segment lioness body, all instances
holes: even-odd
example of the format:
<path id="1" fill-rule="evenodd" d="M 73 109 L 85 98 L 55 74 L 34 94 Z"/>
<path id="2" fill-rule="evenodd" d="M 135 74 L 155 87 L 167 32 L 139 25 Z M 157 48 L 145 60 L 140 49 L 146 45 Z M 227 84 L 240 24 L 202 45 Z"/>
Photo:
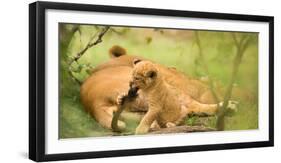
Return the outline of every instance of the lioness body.
<path id="1" fill-rule="evenodd" d="M 140 57 L 128 55 L 126 53 L 121 47 L 115 46 L 110 51 L 110 53 L 113 58 L 106 62 L 96 67 L 90 77 L 82 84 L 80 92 L 82 104 L 87 111 L 104 127 L 111 128 L 111 124 L 113 113 L 117 108 L 116 98 L 121 94 L 128 91 L 133 67 L 133 59 L 140 59 Z M 158 68 L 162 75 L 163 79 L 167 84 L 180 91 L 181 93 L 189 96 L 181 96 L 180 100 L 187 105 L 193 105 L 189 108 L 189 112 L 193 112 L 199 114 L 207 114 L 211 115 L 217 112 L 217 107 L 210 107 L 209 103 L 214 103 L 213 97 L 205 84 L 197 80 L 189 79 L 183 74 L 171 68 L 168 68 L 161 65 L 157 64 Z M 148 111 L 147 99 L 140 90 L 139 96 L 136 101 L 131 104 L 129 111 Z M 121 128 L 126 126 L 121 120 L 118 124 Z M 202 105 L 201 103 L 207 103 Z"/>

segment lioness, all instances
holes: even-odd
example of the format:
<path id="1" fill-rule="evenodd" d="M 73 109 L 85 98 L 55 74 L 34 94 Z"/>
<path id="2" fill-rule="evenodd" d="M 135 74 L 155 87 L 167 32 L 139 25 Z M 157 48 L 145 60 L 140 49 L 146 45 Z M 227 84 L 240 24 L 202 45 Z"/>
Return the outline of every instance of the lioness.
<path id="1" fill-rule="evenodd" d="M 85 80 L 81 87 L 80 93 L 81 97 L 81 101 L 85 109 L 104 127 L 110 129 L 113 114 L 117 109 L 118 104 L 116 100 L 119 96 L 121 96 L 128 91 L 132 72 L 134 65 L 133 61 L 136 59 L 143 60 L 147 60 L 140 57 L 131 55 L 127 55 L 126 50 L 119 46 L 113 46 L 109 51 L 109 53 L 112 58 L 108 61 L 95 67 L 90 77 Z M 160 71 L 164 81 L 172 87 L 179 90 L 189 98 L 181 101 L 187 105 L 190 104 L 190 100 L 194 101 L 194 107 L 189 107 L 189 112 L 192 112 L 196 114 L 203 114 L 212 115 L 217 112 L 217 107 L 208 104 L 214 103 L 213 97 L 207 85 L 200 81 L 188 78 L 182 73 L 172 68 L 168 68 L 159 64 L 155 64 L 158 70 Z M 142 111 L 146 112 L 148 109 L 147 97 L 140 91 L 136 100 L 130 104 L 127 111 Z M 121 121 L 118 121 L 118 127 L 121 129 L 126 127 L 125 123 Z"/>

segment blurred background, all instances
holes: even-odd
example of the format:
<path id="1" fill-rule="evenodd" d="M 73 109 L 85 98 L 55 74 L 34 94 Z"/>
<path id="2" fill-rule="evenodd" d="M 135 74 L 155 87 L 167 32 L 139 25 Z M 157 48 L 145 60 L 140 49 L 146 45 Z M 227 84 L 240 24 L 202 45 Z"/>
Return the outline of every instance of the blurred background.
<path id="1" fill-rule="evenodd" d="M 232 95 L 238 98 L 239 104 L 238 111 L 234 114 L 225 118 L 225 130 L 237 130 L 258 129 L 258 103 L 257 99 L 258 95 L 258 33 L 254 33 L 211 31 L 182 30 L 174 29 L 119 27 L 110 27 L 102 38 L 102 42 L 90 48 L 79 58 L 78 62 L 70 63 L 77 54 L 87 46 L 90 40 L 97 37 L 98 33 L 106 27 L 104 26 L 70 24 L 60 24 L 60 34 L 59 36 L 60 42 L 60 115 L 59 120 L 60 138 L 68 138 L 98 136 L 105 136 L 116 135 L 109 130 L 102 128 L 89 114 L 85 112 L 80 102 L 79 92 L 80 86 L 73 78 L 81 82 L 87 78 L 91 69 L 97 65 L 110 59 L 107 51 L 114 45 L 119 45 L 127 49 L 128 54 L 141 56 L 170 67 L 174 67 L 188 76 L 200 80 L 208 82 L 208 78 L 212 77 L 215 87 L 218 91 L 226 88 L 230 81 L 232 71 L 235 58 L 237 54 L 237 43 L 233 38 L 233 34 L 238 41 L 246 37 L 250 40 L 243 55 L 237 76 L 233 85 L 233 90 Z M 190 116 L 185 123 L 189 125 L 202 125 L 212 127 L 216 126 L 217 116 L 207 117 Z M 139 122 L 126 122 L 130 123 L 127 133 L 132 133 Z M 209 68 L 209 75 L 203 67 L 207 64 Z M 196 36 L 200 39 L 201 48 L 199 48 Z M 203 62 L 200 53 L 204 55 L 205 62 Z M 71 69 L 72 75 L 68 74 Z"/>

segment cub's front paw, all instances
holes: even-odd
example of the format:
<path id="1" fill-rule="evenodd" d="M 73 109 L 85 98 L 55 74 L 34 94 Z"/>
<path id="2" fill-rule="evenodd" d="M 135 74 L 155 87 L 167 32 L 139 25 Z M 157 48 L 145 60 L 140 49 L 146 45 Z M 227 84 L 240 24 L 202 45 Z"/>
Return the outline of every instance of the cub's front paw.
<path id="1" fill-rule="evenodd" d="M 122 105 L 124 102 L 126 96 L 128 96 L 124 93 L 120 94 L 117 96 L 117 97 L 116 101 L 117 105 Z"/>
<path id="2" fill-rule="evenodd" d="M 140 134 L 144 134 L 148 133 L 149 129 L 149 127 L 139 126 L 136 128 L 135 134 L 140 135 Z"/>

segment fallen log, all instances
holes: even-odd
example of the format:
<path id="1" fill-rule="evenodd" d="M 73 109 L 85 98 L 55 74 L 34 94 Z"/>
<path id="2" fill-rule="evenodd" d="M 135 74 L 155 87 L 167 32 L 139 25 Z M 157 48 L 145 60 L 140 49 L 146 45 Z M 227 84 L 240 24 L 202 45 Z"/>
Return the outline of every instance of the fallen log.
<path id="1" fill-rule="evenodd" d="M 216 131 L 216 129 L 208 127 L 202 126 L 174 126 L 176 127 L 165 128 L 155 129 L 151 129 L 149 132 L 149 134 L 159 134 L 176 133 L 181 133 L 198 132 L 203 132 L 212 131 Z"/>

